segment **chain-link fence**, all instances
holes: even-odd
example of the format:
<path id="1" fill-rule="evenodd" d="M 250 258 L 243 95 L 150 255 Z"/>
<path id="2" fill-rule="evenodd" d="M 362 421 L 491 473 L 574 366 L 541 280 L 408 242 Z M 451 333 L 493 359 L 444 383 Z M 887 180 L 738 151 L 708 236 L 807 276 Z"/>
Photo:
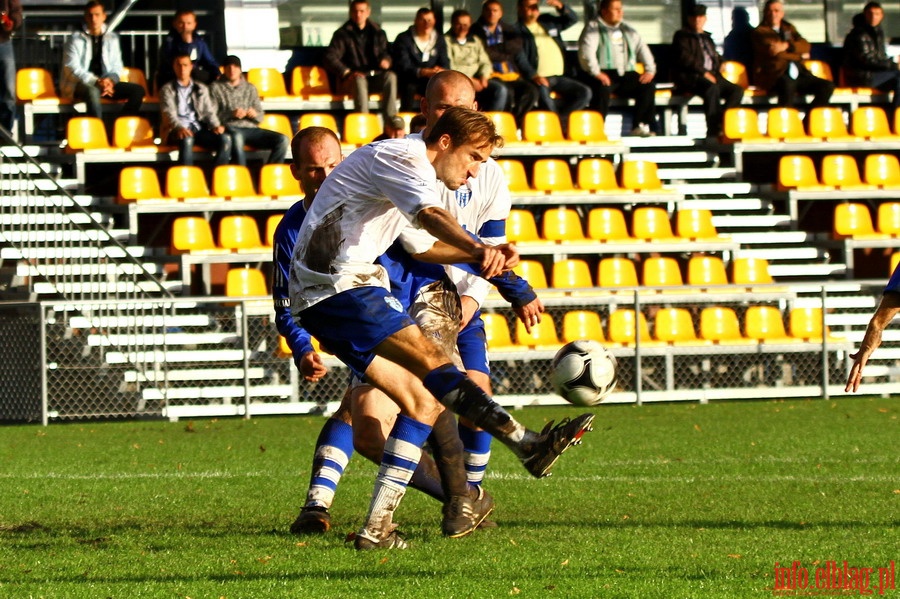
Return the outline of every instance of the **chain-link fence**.
<path id="1" fill-rule="evenodd" d="M 317 384 L 302 382 L 290 357 L 282 353 L 269 299 L 192 298 L 99 302 L 0 303 L 2 346 L 0 397 L 0 421 L 40 421 L 96 418 L 221 416 L 290 413 L 324 413 L 333 409 L 344 393 L 348 371 L 334 357 L 325 357 L 331 372 Z M 825 306 L 824 321 L 830 331 L 826 337 L 772 339 L 764 342 L 661 341 L 657 313 L 668 308 L 676 297 L 642 292 L 615 298 L 550 298 L 548 312 L 561 343 L 564 339 L 566 314 L 578 309 L 598 315 L 606 344 L 618 358 L 619 383 L 609 402 L 635 402 L 780 397 L 825 397 L 842 393 L 850 354 L 858 344 L 882 288 L 874 285 L 831 284 L 784 293 L 785 300 L 761 303 L 749 292 L 741 302 L 697 294 L 694 303 L 675 304 L 689 312 L 695 335 L 700 333 L 704 309 L 717 305 L 732 311 L 743 333 L 752 307 L 774 307 L 789 335 L 791 312 L 796 308 Z M 549 384 L 550 361 L 555 352 L 549 348 L 491 353 L 494 391 L 498 402 L 507 406 L 561 403 Z M 887 330 L 884 343 L 866 369 L 865 391 L 889 393 L 900 375 L 900 334 Z M 615 311 L 635 310 L 647 320 L 645 337 L 636 344 L 619 344 L 609 338 Z M 492 300 L 486 310 L 502 313 L 513 331 L 513 314 Z"/>

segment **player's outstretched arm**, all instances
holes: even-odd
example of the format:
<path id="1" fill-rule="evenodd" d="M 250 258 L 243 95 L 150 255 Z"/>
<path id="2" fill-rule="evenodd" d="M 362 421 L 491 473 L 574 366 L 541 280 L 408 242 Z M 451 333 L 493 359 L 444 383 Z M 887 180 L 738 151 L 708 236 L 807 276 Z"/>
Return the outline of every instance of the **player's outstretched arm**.
<path id="1" fill-rule="evenodd" d="M 417 216 L 420 226 L 440 241 L 427 250 L 414 256 L 423 261 L 449 264 L 465 262 L 480 263 L 482 276 L 488 279 L 514 267 L 519 261 L 518 251 L 509 244 L 491 247 L 477 241 L 462 228 L 449 212 L 441 208 L 430 207 L 421 210 Z"/>
<path id="2" fill-rule="evenodd" d="M 846 392 L 856 392 L 860 387 L 863 370 L 870 356 L 881 344 L 883 331 L 900 311 L 900 293 L 889 292 L 884 294 L 878 308 L 869 323 L 863 340 L 857 353 L 851 355 L 853 362 L 845 389 Z"/>

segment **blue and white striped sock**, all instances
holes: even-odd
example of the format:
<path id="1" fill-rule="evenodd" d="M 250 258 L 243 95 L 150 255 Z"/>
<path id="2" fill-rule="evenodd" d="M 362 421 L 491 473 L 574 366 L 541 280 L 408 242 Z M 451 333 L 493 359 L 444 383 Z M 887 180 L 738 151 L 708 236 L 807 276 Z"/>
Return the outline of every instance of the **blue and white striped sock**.
<path id="1" fill-rule="evenodd" d="M 401 414 L 397 418 L 391 432 L 386 441 L 381 465 L 376 480 L 368 515 L 365 525 L 359 534 L 373 541 L 379 541 L 390 531 L 393 513 L 405 493 L 408 484 L 421 456 L 422 448 L 430 433 L 432 427 Z"/>
<path id="2" fill-rule="evenodd" d="M 329 508 L 333 501 L 337 486 L 353 452 L 353 442 L 352 427 L 344 422 L 330 417 L 323 426 L 317 441 L 309 487 L 305 506 Z"/>
<path id="3" fill-rule="evenodd" d="M 469 485 L 480 486 L 483 480 L 491 452 L 491 444 L 492 438 L 490 434 L 483 430 L 477 430 L 460 423 L 458 424 L 459 435 L 464 447 L 464 463 Z"/>

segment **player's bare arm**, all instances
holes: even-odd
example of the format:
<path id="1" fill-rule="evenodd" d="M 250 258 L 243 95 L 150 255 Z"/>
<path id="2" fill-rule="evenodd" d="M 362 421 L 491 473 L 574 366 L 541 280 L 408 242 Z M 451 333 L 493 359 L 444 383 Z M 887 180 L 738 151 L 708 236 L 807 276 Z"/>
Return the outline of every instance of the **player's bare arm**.
<path id="1" fill-rule="evenodd" d="M 875 313 L 869 323 L 863 340 L 857 353 L 849 356 L 854 360 L 845 389 L 846 392 L 857 392 L 861 383 L 863 370 L 870 356 L 881 344 L 883 331 L 900 311 L 900 293 L 885 293 Z"/>

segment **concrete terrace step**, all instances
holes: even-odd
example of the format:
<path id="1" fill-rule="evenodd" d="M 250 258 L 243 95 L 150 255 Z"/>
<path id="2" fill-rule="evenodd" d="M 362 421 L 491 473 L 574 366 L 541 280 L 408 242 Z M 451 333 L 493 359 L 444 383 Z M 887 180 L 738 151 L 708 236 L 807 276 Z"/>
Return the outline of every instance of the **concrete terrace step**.
<path id="1" fill-rule="evenodd" d="M 138 265 L 130 262 L 93 264 L 89 263 L 45 264 L 39 268 L 21 261 L 16 264 L 16 274 L 23 277 L 46 276 L 84 276 L 134 274 L 144 271 L 154 275 L 161 275 L 163 270 L 160 264 L 149 262 Z"/>
<path id="2" fill-rule="evenodd" d="M 37 281 L 34 285 L 34 292 L 40 295 L 52 295 L 61 294 L 66 295 L 97 294 L 129 294 L 133 293 L 150 294 L 161 292 L 160 285 L 153 281 L 142 281 L 136 285 L 127 281 L 87 281 L 83 282 L 58 282 L 54 284 Z M 161 287 L 169 289 L 164 281 Z M 180 281 L 177 286 L 180 288 Z"/>
<path id="3" fill-rule="evenodd" d="M 739 215 L 735 214 L 719 215 L 713 214 L 713 224 L 720 232 L 727 231 L 731 237 L 742 244 L 747 243 L 776 243 L 769 236 L 774 235 L 778 236 L 783 233 L 794 233 L 794 231 L 774 231 L 770 229 L 791 227 L 792 221 L 789 215 L 777 214 L 753 214 Z M 734 232 L 733 229 L 759 229 L 759 232 Z M 786 243 L 782 241 L 778 243 Z"/>
<path id="4" fill-rule="evenodd" d="M 138 258 L 149 258 L 155 255 L 155 249 L 139 246 L 127 246 L 124 251 L 117 246 L 106 246 L 102 247 L 92 246 L 47 246 L 45 247 L 29 247 L 24 255 L 18 248 L 10 247 L 0 247 L 0 259 L 7 260 L 16 260 L 29 259 L 42 260 L 51 259 L 70 260 L 103 258 L 120 259 L 128 255 Z"/>
<path id="5" fill-rule="evenodd" d="M 109 230 L 42 230 L 20 231 L 5 231 L 1 236 L 10 243 L 79 242 L 107 242 L 113 239 L 126 240 L 130 237 L 127 229 L 113 229 Z"/>
<path id="6" fill-rule="evenodd" d="M 128 371 L 124 373 L 125 382 L 138 383 L 169 381 L 173 382 L 188 381 L 231 381 L 243 379 L 245 371 L 240 368 L 219 368 L 207 369 L 198 368 L 194 369 L 171 369 L 165 372 L 157 371 Z M 261 367 L 250 367 L 247 372 L 248 379 L 259 380 L 266 376 L 266 369 Z"/>
<path id="7" fill-rule="evenodd" d="M 240 342 L 240 337 L 234 332 L 179 333 L 156 333 L 123 335 L 119 334 L 111 334 L 105 335 L 93 334 L 88 336 L 88 345 L 92 347 L 108 347 L 146 345 L 166 346 L 205 345 L 219 345 L 226 344 L 232 347 Z"/>
<path id="8" fill-rule="evenodd" d="M 658 176 L 665 181 L 673 181 L 677 180 L 684 181 L 700 180 L 735 181 L 737 173 L 735 168 L 731 167 L 709 167 L 687 168 L 664 168 L 658 168 Z"/>
<path id="9" fill-rule="evenodd" d="M 140 315 L 128 314 L 111 316 L 107 315 L 95 315 L 73 316 L 69 317 L 69 326 L 74 329 L 86 329 L 95 328 L 114 329 L 127 327 L 132 328 L 136 327 L 157 328 L 165 327 L 174 328 L 209 328 L 214 322 L 211 314 L 193 314 Z"/>

